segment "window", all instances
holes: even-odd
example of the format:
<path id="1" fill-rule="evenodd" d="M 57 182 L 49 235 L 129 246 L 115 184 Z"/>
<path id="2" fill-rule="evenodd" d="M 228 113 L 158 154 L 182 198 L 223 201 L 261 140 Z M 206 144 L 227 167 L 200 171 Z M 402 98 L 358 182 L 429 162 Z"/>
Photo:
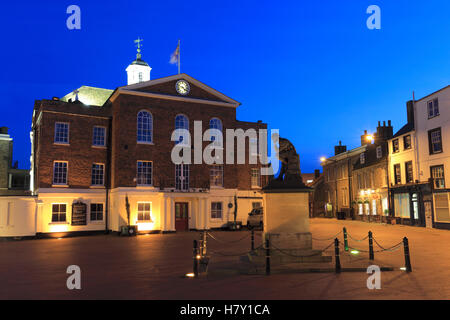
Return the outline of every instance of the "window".
<path id="1" fill-rule="evenodd" d="M 63 144 L 69 144 L 69 123 L 56 122 L 55 125 L 55 130 L 54 143 Z"/>
<path id="2" fill-rule="evenodd" d="M 103 204 L 101 203 L 91 203 L 90 208 L 90 220 L 93 221 L 102 221 L 103 219 Z"/>
<path id="3" fill-rule="evenodd" d="M 262 203 L 260 202 L 252 202 L 252 209 L 262 208 L 260 207 L 262 207 Z"/>
<path id="4" fill-rule="evenodd" d="M 437 128 L 432 130 L 428 131 L 429 141 L 429 150 L 430 154 L 434 154 L 443 152 L 442 147 L 441 128 Z"/>
<path id="5" fill-rule="evenodd" d="M 94 163 L 92 166 L 92 174 L 91 185 L 94 186 L 103 186 L 104 184 L 104 165 L 102 164 L 98 164 Z"/>
<path id="6" fill-rule="evenodd" d="M 138 75 L 138 79 L 139 83 L 142 82 L 143 82 L 143 76 L 142 72 L 139 72 Z"/>
<path id="7" fill-rule="evenodd" d="M 222 219 L 222 202 L 211 202 L 211 218 L 214 219 Z"/>
<path id="8" fill-rule="evenodd" d="M 175 165 L 175 186 L 176 190 L 188 190 L 189 188 L 189 165 L 185 164 L 177 164 L 179 165 Z"/>
<path id="9" fill-rule="evenodd" d="M 347 207 L 348 205 L 348 189 L 345 187 L 341 189 L 342 195 L 341 205 L 344 207 Z"/>
<path id="10" fill-rule="evenodd" d="M 394 194 L 394 201 L 395 217 L 408 218 L 410 218 L 410 200 L 409 193 L 402 193 L 398 194 Z"/>
<path id="11" fill-rule="evenodd" d="M 52 222 L 66 222 L 66 204 L 52 204 Z"/>
<path id="12" fill-rule="evenodd" d="M 360 163 L 363 164 L 365 163 L 365 153 L 361 153 L 360 156 Z"/>
<path id="13" fill-rule="evenodd" d="M 412 161 L 410 161 L 405 163 L 405 171 L 406 183 L 412 183 L 413 181 L 413 168 Z"/>
<path id="14" fill-rule="evenodd" d="M 448 193 L 443 193 L 441 194 L 437 193 L 439 194 L 434 194 L 435 206 L 435 221 L 438 222 L 450 222 L 450 215 L 449 208 Z"/>
<path id="15" fill-rule="evenodd" d="M 401 173 L 400 164 L 395 164 L 394 167 L 394 176 L 395 184 L 398 185 L 396 184 L 401 184 Z"/>
<path id="16" fill-rule="evenodd" d="M 137 161 L 137 185 L 146 186 L 151 186 L 152 184 L 152 162 L 150 161 Z"/>
<path id="17" fill-rule="evenodd" d="M 144 110 L 139 112 L 137 118 L 137 142 L 140 143 L 151 143 L 153 142 L 152 138 L 153 128 L 153 121 L 152 116 L 149 112 Z"/>
<path id="18" fill-rule="evenodd" d="M 382 148 L 381 146 L 377 146 L 376 151 L 377 160 L 378 158 L 379 160 L 382 156 Z"/>
<path id="19" fill-rule="evenodd" d="M 138 202 L 138 221 L 151 221 L 151 203 L 149 202 Z"/>
<path id="20" fill-rule="evenodd" d="M 106 128 L 104 127 L 94 126 L 93 131 L 93 140 L 92 145 L 95 146 L 105 146 L 106 144 Z"/>
<path id="21" fill-rule="evenodd" d="M 411 147 L 411 136 L 409 135 L 407 135 L 403 137 L 404 146 L 404 150 L 410 149 Z"/>
<path id="22" fill-rule="evenodd" d="M 209 128 L 212 129 L 216 129 L 222 132 L 222 123 L 220 119 L 216 118 L 212 118 L 209 123 Z M 216 136 L 211 136 L 211 140 L 209 141 L 216 141 Z M 219 140 L 217 143 L 223 146 L 222 141 Z"/>
<path id="23" fill-rule="evenodd" d="M 223 187 L 223 166 L 221 165 L 215 165 L 210 168 L 210 186 L 221 187 Z"/>
<path id="24" fill-rule="evenodd" d="M 251 187 L 253 188 L 257 188 L 261 187 L 260 174 L 260 169 L 258 168 L 252 168 L 251 171 Z"/>
<path id="25" fill-rule="evenodd" d="M 177 115 L 175 119 L 175 130 L 180 130 L 182 129 L 189 130 L 189 125 L 188 118 L 184 115 Z M 179 141 L 176 142 L 177 144 L 182 142 L 183 141 L 183 137 L 181 136 L 179 140 Z"/>
<path id="26" fill-rule="evenodd" d="M 438 116 L 439 116 L 439 107 L 438 98 L 436 98 L 427 102 L 428 112 L 428 118 L 432 118 Z"/>
<path id="27" fill-rule="evenodd" d="M 400 140 L 396 139 L 392 141 L 393 153 L 395 153 L 399 151 L 399 141 Z"/>
<path id="28" fill-rule="evenodd" d="M 445 188 L 444 165 L 440 165 L 438 166 L 434 166 L 430 168 L 431 170 L 431 176 L 433 180 L 433 182 L 434 188 L 439 189 Z"/>
<path id="29" fill-rule="evenodd" d="M 56 185 L 67 185 L 67 175 L 68 163 L 66 162 L 60 161 L 56 161 L 54 162 L 53 175 L 53 184 Z"/>

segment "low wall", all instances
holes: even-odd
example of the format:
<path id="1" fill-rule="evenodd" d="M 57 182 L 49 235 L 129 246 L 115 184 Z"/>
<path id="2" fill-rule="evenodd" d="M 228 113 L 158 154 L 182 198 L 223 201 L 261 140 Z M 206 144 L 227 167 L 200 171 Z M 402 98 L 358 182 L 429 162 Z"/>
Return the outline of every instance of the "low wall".
<path id="1" fill-rule="evenodd" d="M 30 196 L 0 196 L 0 237 L 18 237 L 35 236 L 36 232 L 36 197 Z"/>

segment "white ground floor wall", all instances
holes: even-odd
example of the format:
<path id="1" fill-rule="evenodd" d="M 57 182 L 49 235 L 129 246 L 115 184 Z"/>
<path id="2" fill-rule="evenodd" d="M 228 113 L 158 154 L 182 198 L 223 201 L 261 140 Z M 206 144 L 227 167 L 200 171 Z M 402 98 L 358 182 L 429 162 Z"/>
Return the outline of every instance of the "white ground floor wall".
<path id="1" fill-rule="evenodd" d="M 84 189 L 56 188 L 40 189 L 37 196 L 21 197 L 0 197 L 0 237 L 13 237 L 32 236 L 38 234 L 50 234 L 87 231 L 101 231 L 105 230 L 120 231 L 122 226 L 128 225 L 126 202 L 128 197 L 130 216 L 130 225 L 138 225 L 138 231 L 145 232 L 169 232 L 176 231 L 175 214 L 175 207 L 177 203 L 186 203 L 188 210 L 188 229 L 199 230 L 224 227 L 228 222 L 233 221 L 237 202 L 237 211 L 236 220 L 246 225 L 248 214 L 255 205 L 262 205 L 262 193 L 258 190 L 212 189 L 208 192 L 176 192 L 166 191 L 162 192 L 153 188 L 137 188 L 118 188 L 111 190 L 107 193 L 105 189 Z M 73 206 L 76 202 L 85 204 L 85 224 L 76 226 L 73 222 Z M 54 205 L 61 205 L 65 210 L 65 221 L 53 221 Z M 91 204 L 101 204 L 103 208 L 101 219 L 91 220 Z M 150 219 L 138 220 L 139 203 L 147 204 L 146 208 L 150 208 Z M 221 203 L 221 214 L 212 215 L 212 204 Z"/>

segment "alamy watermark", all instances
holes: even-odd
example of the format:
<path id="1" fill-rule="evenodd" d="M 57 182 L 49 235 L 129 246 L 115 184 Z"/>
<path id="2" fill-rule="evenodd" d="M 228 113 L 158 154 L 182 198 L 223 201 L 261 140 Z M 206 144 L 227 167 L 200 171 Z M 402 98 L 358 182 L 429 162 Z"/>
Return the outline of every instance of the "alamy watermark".
<path id="1" fill-rule="evenodd" d="M 368 18 L 366 22 L 367 28 L 370 30 L 377 29 L 381 29 L 381 10 L 379 6 L 375 5 L 371 5 L 367 8 L 366 12 L 367 14 L 371 14 Z"/>
<path id="2" fill-rule="evenodd" d="M 367 273 L 370 274 L 370 275 L 367 280 L 366 284 L 368 289 L 370 290 L 377 289 L 381 289 L 381 271 L 379 266 L 375 265 L 372 265 L 367 268 Z"/>
<path id="3" fill-rule="evenodd" d="M 247 130 L 239 129 L 225 129 L 225 143 L 222 131 L 218 129 L 207 129 L 203 134 L 201 121 L 194 121 L 194 131 L 193 140 L 188 129 L 177 129 L 172 132 L 171 139 L 175 144 L 171 153 L 171 159 L 174 164 L 200 164 L 205 163 L 209 165 L 214 164 L 245 164 L 246 158 L 246 141 L 248 141 L 248 156 L 249 164 L 255 164 L 259 163 L 266 166 L 261 168 L 261 175 L 271 175 L 279 170 L 279 129 L 270 129 L 271 145 L 271 156 L 268 155 L 268 129 L 262 129 L 256 130 L 252 128 Z M 211 142 L 203 149 L 202 147 L 205 140 Z"/>
<path id="4" fill-rule="evenodd" d="M 66 25 L 69 30 L 73 30 L 75 29 L 80 30 L 81 28 L 81 10 L 79 6 L 75 5 L 71 5 L 67 7 L 66 12 L 66 13 L 71 15 L 66 19 Z"/>
<path id="5" fill-rule="evenodd" d="M 78 289 L 76 290 L 81 290 L 81 270 L 79 266 L 77 265 L 71 265 L 67 267 L 66 273 L 71 275 L 67 278 L 66 285 L 69 290 Z"/>

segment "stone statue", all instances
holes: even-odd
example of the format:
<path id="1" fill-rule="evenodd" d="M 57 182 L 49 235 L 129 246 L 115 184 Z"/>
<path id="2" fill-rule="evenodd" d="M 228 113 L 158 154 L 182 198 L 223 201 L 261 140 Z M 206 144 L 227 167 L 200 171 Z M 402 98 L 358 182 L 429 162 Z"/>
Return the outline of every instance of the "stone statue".
<path id="1" fill-rule="evenodd" d="M 279 147 L 275 147 L 278 149 L 278 157 L 281 162 L 281 167 L 280 172 L 277 178 L 271 180 L 265 189 L 269 189 L 304 188 L 306 187 L 302 180 L 301 176 L 300 165 L 300 160 L 295 148 L 291 142 L 287 139 L 280 137 L 276 135 L 273 135 L 272 138 L 274 142 L 279 138 Z"/>

